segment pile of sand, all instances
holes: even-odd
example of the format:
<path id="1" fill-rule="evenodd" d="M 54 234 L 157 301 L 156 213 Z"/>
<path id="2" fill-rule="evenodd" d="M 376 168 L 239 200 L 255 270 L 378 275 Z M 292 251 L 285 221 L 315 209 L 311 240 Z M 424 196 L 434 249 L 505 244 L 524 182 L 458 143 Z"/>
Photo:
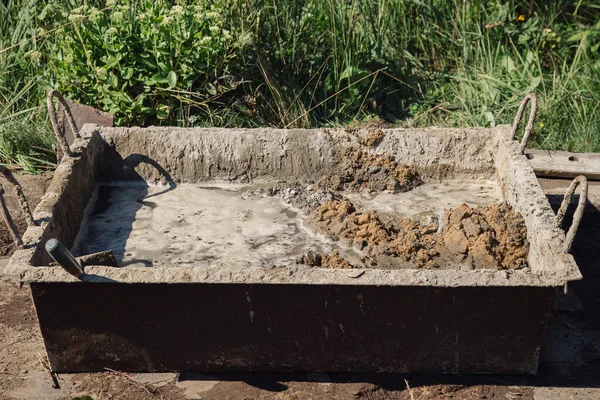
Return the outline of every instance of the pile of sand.
<path id="1" fill-rule="evenodd" d="M 309 216 L 308 225 L 318 232 L 323 234 L 334 240 L 349 244 L 365 254 L 365 266 L 383 269 L 414 268 L 434 268 L 460 265 L 475 268 L 513 269 L 527 266 L 528 245 L 524 220 L 505 204 L 494 204 L 483 207 L 472 208 L 466 205 L 453 209 L 445 209 L 442 221 L 434 217 L 419 219 L 408 218 L 394 219 L 384 223 L 375 211 L 360 212 L 348 199 L 325 202 Z"/>
<path id="2" fill-rule="evenodd" d="M 434 217 L 416 218 L 383 218 L 375 211 L 360 211 L 343 195 L 346 191 L 375 193 L 386 192 L 406 192 L 424 183 L 414 168 L 399 163 L 389 154 L 372 154 L 355 147 L 347 147 L 337 162 L 319 182 L 306 185 L 282 183 L 270 189 L 269 194 L 279 196 L 308 215 L 307 226 L 335 241 L 340 241 L 361 251 L 363 255 L 362 267 L 383 269 L 452 267 L 510 269 L 526 267 L 528 250 L 527 233 L 523 218 L 505 204 L 493 204 L 474 208 L 464 205 L 454 209 L 445 209 L 441 219 Z M 325 268 L 350 268 L 354 267 L 338 253 L 325 254 L 308 251 L 297 259 L 298 263 Z M 375 133 L 362 139 L 373 145 L 381 139 L 383 135 Z"/>
<path id="3" fill-rule="evenodd" d="M 336 191 L 349 190 L 365 190 L 371 192 L 391 191 L 396 192 L 405 192 L 423 183 L 415 168 L 397 162 L 393 156 L 387 154 L 379 155 L 369 153 L 355 147 L 348 147 L 343 153 L 340 161 L 335 165 L 330 174 L 324 176 L 318 184 L 319 187 Z"/>

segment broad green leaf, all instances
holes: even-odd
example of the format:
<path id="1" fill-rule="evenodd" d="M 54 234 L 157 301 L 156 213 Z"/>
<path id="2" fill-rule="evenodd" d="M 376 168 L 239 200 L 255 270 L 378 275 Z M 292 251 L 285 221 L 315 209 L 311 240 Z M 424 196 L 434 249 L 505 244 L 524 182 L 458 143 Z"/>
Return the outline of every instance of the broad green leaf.
<path id="1" fill-rule="evenodd" d="M 216 95 L 217 91 L 215 87 L 212 83 L 207 83 L 206 85 L 206 89 L 209 94 L 212 95 Z"/>
<path id="2" fill-rule="evenodd" d="M 581 41 L 584 37 L 588 35 L 588 31 L 582 31 L 570 36 L 567 40 L 568 42 Z"/>
<path id="3" fill-rule="evenodd" d="M 167 78 L 167 82 L 170 88 L 174 88 L 176 86 L 177 82 L 177 74 L 172 70 L 168 72 Z"/>
<path id="4" fill-rule="evenodd" d="M 155 73 L 150 79 L 145 82 L 146 84 L 151 86 L 156 84 L 159 83 L 167 83 L 167 78 L 163 75 L 160 73 Z"/>
<path id="5" fill-rule="evenodd" d="M 537 88 L 539 85 L 542 79 L 542 77 L 540 76 L 536 76 L 531 78 L 529 86 L 529 91 L 531 91 Z"/>
<path id="6" fill-rule="evenodd" d="M 133 67 L 129 67 L 127 68 L 126 68 L 122 75 L 122 77 L 123 79 L 128 80 L 132 78 L 134 71 Z"/>
<path id="7" fill-rule="evenodd" d="M 340 78 L 340 79 L 344 79 L 351 78 L 363 72 L 365 72 L 357 67 L 349 66 L 341 73 Z"/>
<path id="8" fill-rule="evenodd" d="M 503 67 L 509 72 L 511 72 L 515 70 L 516 69 L 515 64 L 513 60 L 510 56 L 506 55 L 502 57 L 501 62 L 502 67 Z"/>
<path id="9" fill-rule="evenodd" d="M 164 63 L 159 61 L 158 66 L 163 72 L 168 73 L 170 70 L 170 68 Z"/>
<path id="10" fill-rule="evenodd" d="M 117 65 L 119 62 L 122 56 L 118 55 L 116 57 L 111 55 L 107 60 L 106 62 L 106 66 L 107 68 L 111 68 Z"/>

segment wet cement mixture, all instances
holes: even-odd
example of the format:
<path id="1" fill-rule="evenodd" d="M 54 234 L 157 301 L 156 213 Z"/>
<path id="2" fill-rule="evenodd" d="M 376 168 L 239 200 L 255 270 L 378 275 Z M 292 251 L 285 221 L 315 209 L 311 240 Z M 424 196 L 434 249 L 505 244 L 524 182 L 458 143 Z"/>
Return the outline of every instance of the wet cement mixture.
<path id="1" fill-rule="evenodd" d="M 166 186 L 125 183 L 99 185 L 73 249 L 76 256 L 112 249 L 123 266 L 173 266 L 184 265 L 202 267 L 222 265 L 245 267 L 257 266 L 264 267 L 298 264 L 322 268 L 366 268 L 389 269 L 414 268 L 477 268 L 510 269 L 526 267 L 528 250 L 524 221 L 504 203 L 497 185 L 492 182 L 459 182 L 425 183 L 414 168 L 399 163 L 390 154 L 374 154 L 356 147 L 349 147 L 339 153 L 339 160 L 316 182 L 257 183 L 246 185 L 227 183 L 185 184 Z"/>
<path id="2" fill-rule="evenodd" d="M 322 237 L 303 227 L 301 213 L 276 198 L 266 195 L 264 185 L 213 184 L 207 185 L 182 184 L 171 188 L 163 186 L 149 186 L 142 184 L 100 185 L 74 245 L 73 253 L 78 256 L 111 249 L 124 266 L 193 266 L 202 267 L 226 265 L 239 267 L 285 265 L 293 264 L 296 258 L 307 249 L 328 253 L 336 250 L 351 258 L 355 251 L 351 248 Z"/>
<path id="3" fill-rule="evenodd" d="M 305 225 L 335 242 L 340 242 L 359 250 L 363 256 L 358 263 L 351 263 L 338 253 L 320 254 L 311 249 L 296 259 L 297 263 L 321 268 L 346 268 L 361 267 L 382 269 L 455 267 L 469 269 L 479 268 L 514 269 L 527 267 L 528 242 L 524 219 L 503 202 L 499 202 L 500 194 L 491 187 L 462 183 L 469 196 L 480 196 L 483 202 L 474 207 L 463 203 L 455 207 L 439 208 L 439 200 L 447 200 L 446 185 L 426 185 L 413 168 L 399 163 L 390 155 L 374 155 L 353 147 L 348 147 L 329 175 L 324 175 L 319 182 L 303 187 L 299 184 L 287 187 L 279 185 L 271 194 L 281 194 L 282 199 L 309 214 Z M 420 189 L 423 196 L 413 195 L 406 206 L 401 199 L 409 191 Z M 432 199 L 429 192 L 438 190 L 438 199 Z M 363 207 L 358 208 L 349 198 L 357 200 Z"/>

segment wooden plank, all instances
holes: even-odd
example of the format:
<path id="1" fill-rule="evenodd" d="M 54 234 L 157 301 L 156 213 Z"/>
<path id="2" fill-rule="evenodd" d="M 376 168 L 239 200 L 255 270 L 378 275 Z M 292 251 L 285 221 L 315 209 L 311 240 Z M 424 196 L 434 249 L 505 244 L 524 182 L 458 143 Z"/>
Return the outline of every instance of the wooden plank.
<path id="1" fill-rule="evenodd" d="M 564 178 L 574 178 L 579 175 L 583 175 L 590 180 L 600 180 L 600 153 L 574 153 L 563 151 L 555 151 L 531 149 L 526 149 L 525 154 L 529 160 L 537 176 L 543 177 Z"/>

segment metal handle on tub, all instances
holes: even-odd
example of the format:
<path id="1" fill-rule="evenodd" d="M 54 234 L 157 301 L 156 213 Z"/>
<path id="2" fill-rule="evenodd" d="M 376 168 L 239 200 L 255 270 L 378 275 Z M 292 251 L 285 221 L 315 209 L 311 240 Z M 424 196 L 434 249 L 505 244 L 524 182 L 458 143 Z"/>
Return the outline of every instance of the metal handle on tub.
<path id="1" fill-rule="evenodd" d="M 537 97 L 535 93 L 528 93 L 523 99 L 520 105 L 512 126 L 511 135 L 511 139 L 514 140 L 527 103 L 531 101 L 531 108 L 528 121 L 525 129 L 524 134 L 518 149 L 518 154 L 524 154 L 525 148 L 532 131 L 534 122 L 537 112 Z"/>
<path id="2" fill-rule="evenodd" d="M 581 186 L 579 199 L 577 207 L 573 216 L 573 221 L 566 235 L 565 246 L 564 252 L 569 253 L 573 244 L 574 238 L 582 218 L 587 199 L 588 187 L 588 182 L 585 176 L 581 175 L 575 178 L 571 183 L 565 193 L 563 200 L 555 218 L 555 222 L 558 227 L 562 229 L 564 218 L 572 197 L 577 187 Z"/>
<path id="3" fill-rule="evenodd" d="M 8 208 L 5 202 L 3 194 L 5 193 L 3 188 L 0 183 L 0 212 L 10 234 L 15 244 L 18 249 L 23 249 L 23 243 L 16 226 L 11 216 Z"/>
<path id="4" fill-rule="evenodd" d="M 13 187 L 16 196 L 28 226 L 35 226 L 36 224 L 29 206 L 29 204 L 23 192 L 21 185 L 15 178 L 10 170 L 4 166 L 0 166 L 0 172 Z M 19 249 L 23 248 L 23 243 L 13 219 L 7 206 L 3 195 L 5 192 L 3 187 L 0 183 L 0 213 L 15 244 L 15 246 Z"/>
<path id="5" fill-rule="evenodd" d="M 61 243 L 56 239 L 52 238 L 47 241 L 45 245 L 45 249 L 56 262 L 64 269 L 70 274 L 80 279 L 83 275 L 83 269 L 79 263 L 67 248 Z"/>
<path id="6" fill-rule="evenodd" d="M 71 150 L 67 140 L 63 133 L 61 133 L 59 127 L 55 109 L 54 107 L 53 100 L 55 97 L 62 106 L 64 110 L 65 115 L 74 137 L 78 139 L 82 137 L 81 136 L 74 120 L 73 116 L 67 103 L 63 96 L 56 90 L 52 90 L 48 93 L 47 102 L 48 113 L 55 133 L 57 137 L 59 145 L 65 155 L 66 154 L 71 157 L 75 155 Z"/>
<path id="7" fill-rule="evenodd" d="M 0 172 L 13 187 L 16 196 L 23 213 L 28 226 L 35 226 L 36 224 L 29 206 L 29 204 L 23 192 L 22 187 L 8 168 L 4 166 L 0 166 Z"/>

